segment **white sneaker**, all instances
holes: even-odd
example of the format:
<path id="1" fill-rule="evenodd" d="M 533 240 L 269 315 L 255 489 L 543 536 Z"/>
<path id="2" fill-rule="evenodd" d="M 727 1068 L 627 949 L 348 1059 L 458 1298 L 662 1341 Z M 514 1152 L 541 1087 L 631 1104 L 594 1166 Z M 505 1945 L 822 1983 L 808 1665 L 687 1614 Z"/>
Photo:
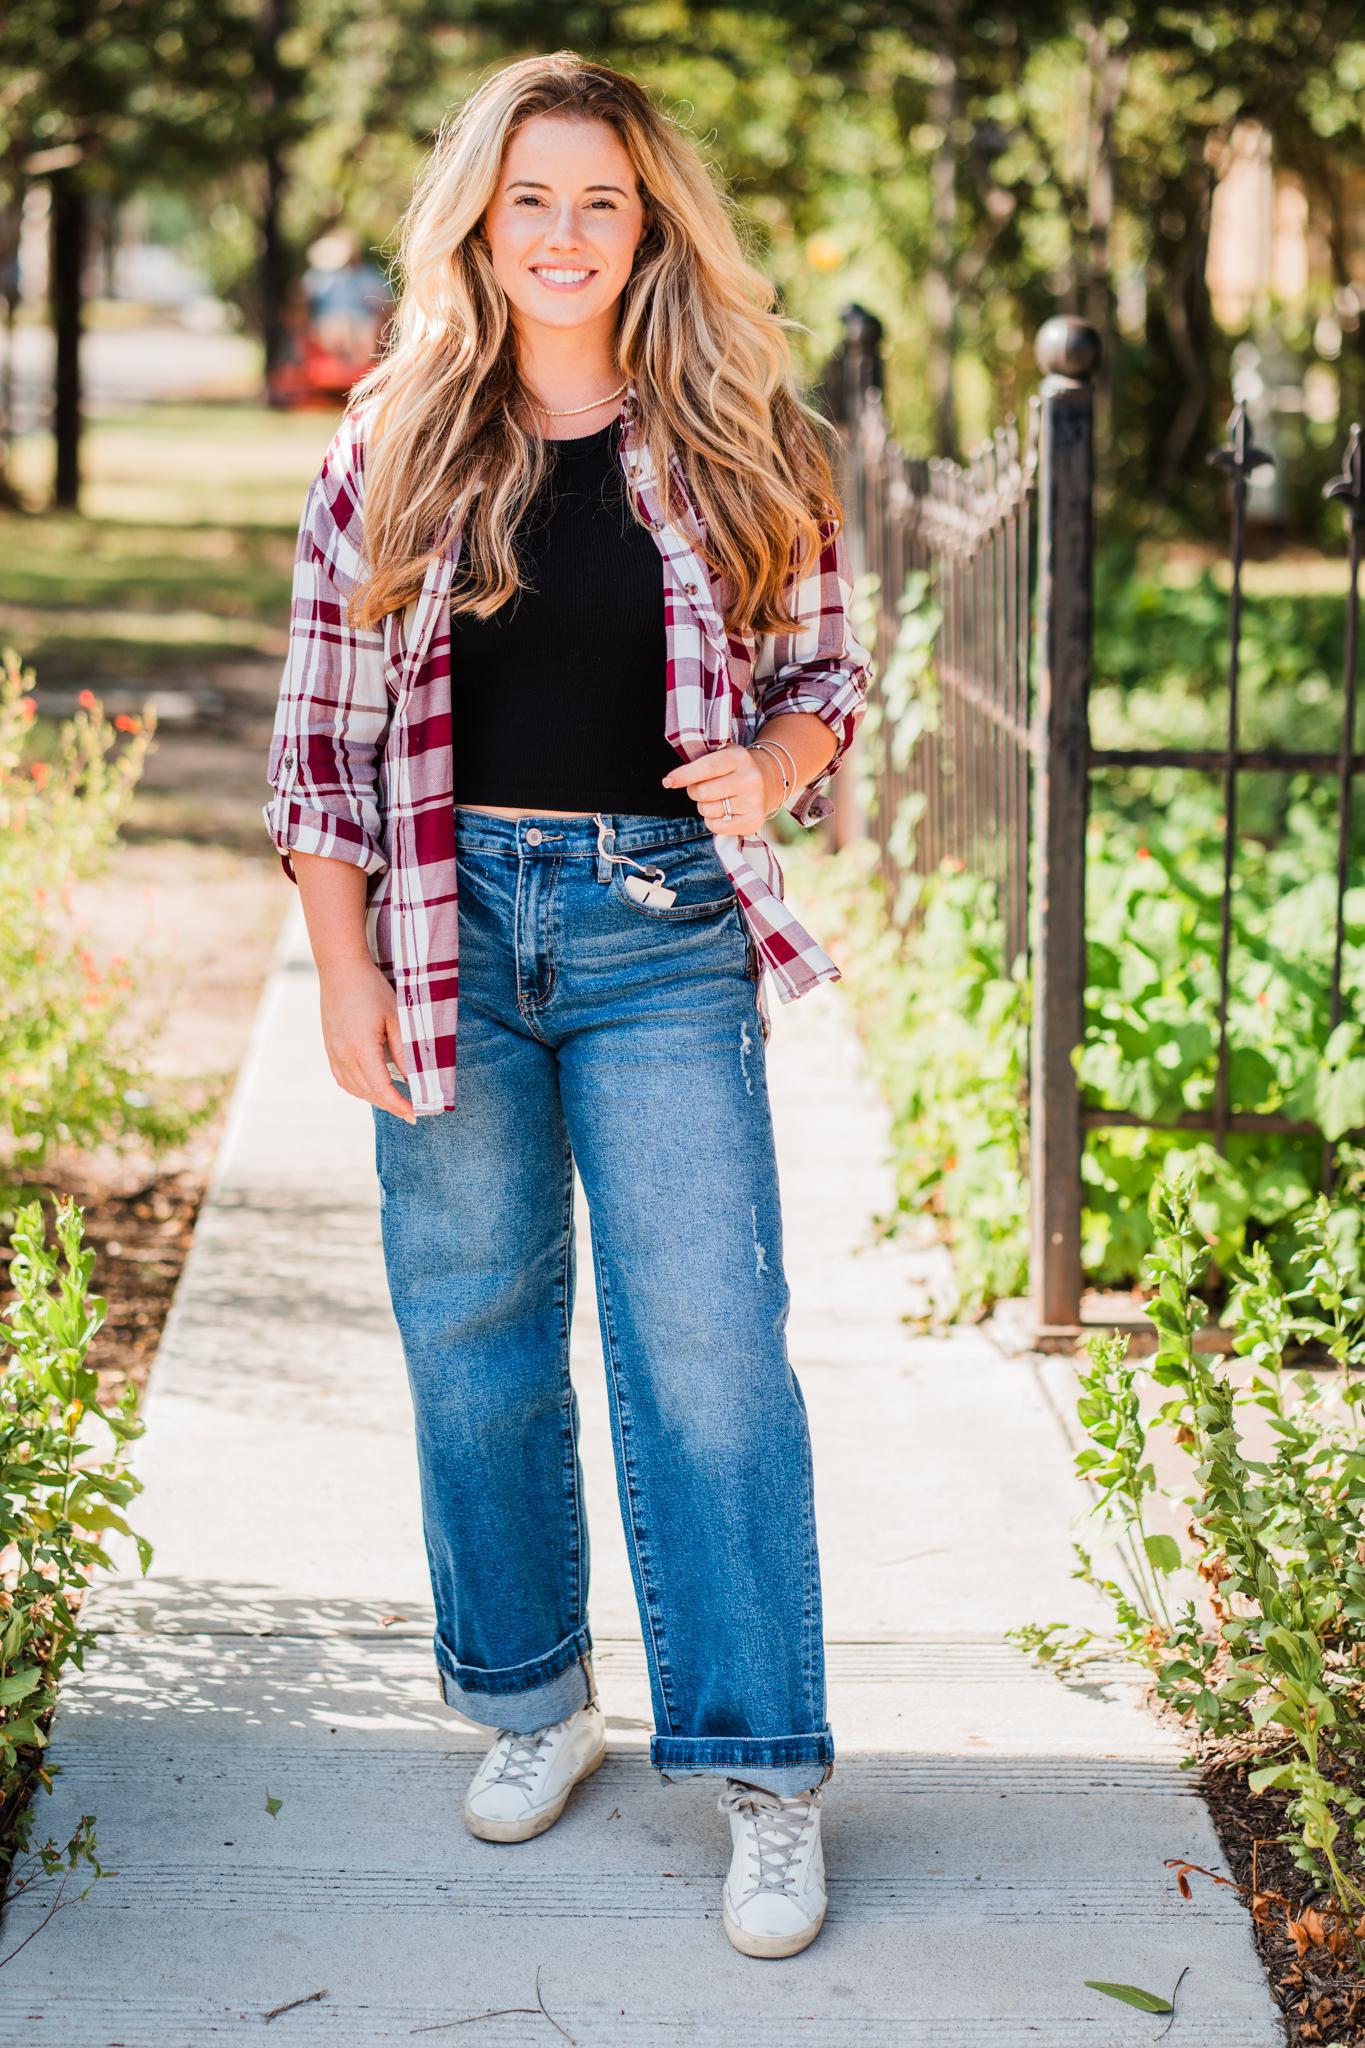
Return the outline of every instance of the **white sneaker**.
<path id="1" fill-rule="evenodd" d="M 717 1805 L 730 1816 L 732 1859 L 722 1896 L 724 1930 L 735 1948 L 750 1957 L 777 1958 L 793 1955 L 807 1946 L 820 1931 L 826 1912 L 826 1892 L 820 1826 L 821 1788 L 786 1797 L 728 1778 Z"/>
<path id="2" fill-rule="evenodd" d="M 476 1837 L 498 1843 L 532 1838 L 549 1828 L 560 1816 L 574 1786 L 597 1770 L 605 1756 L 605 1721 L 600 1707 L 594 1700 L 564 1719 L 527 1734 L 501 1730 L 470 1782 L 464 1804 L 465 1823 Z"/>

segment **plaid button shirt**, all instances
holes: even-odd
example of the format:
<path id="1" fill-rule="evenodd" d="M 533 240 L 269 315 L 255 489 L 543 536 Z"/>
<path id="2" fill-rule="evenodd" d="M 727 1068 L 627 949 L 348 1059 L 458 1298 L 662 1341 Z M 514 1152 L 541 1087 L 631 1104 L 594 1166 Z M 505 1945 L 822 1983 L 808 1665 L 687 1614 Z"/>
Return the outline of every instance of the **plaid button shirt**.
<path id="1" fill-rule="evenodd" d="M 344 415 L 306 496 L 295 553 L 289 638 L 267 768 L 273 794 L 262 813 L 288 878 L 297 881 L 291 851 L 342 858 L 376 878 L 367 889 L 366 936 L 371 956 L 395 988 L 410 1096 L 417 1115 L 454 1108 L 455 1095 L 458 940 L 448 597 L 461 543 L 453 517 L 433 554 L 418 597 L 371 628 L 350 626 L 345 601 L 362 578 L 365 406 Z M 728 633 L 698 543 L 705 533 L 676 457 L 669 458 L 684 508 L 673 523 L 665 520 L 648 451 L 637 433 L 638 400 L 632 383 L 621 406 L 621 463 L 662 556 L 665 601 L 667 738 L 682 759 L 754 739 L 762 722 L 780 712 L 811 711 L 832 728 L 838 744 L 830 763 L 789 805 L 796 821 L 812 826 L 834 809 L 825 787 L 843 760 L 865 707 L 870 658 L 851 630 L 851 579 L 843 537 L 824 525 L 819 559 L 788 589 L 795 630 L 760 635 Z M 760 959 L 785 1002 L 838 975 L 838 969 L 784 903 L 779 859 L 758 834 L 716 839 Z"/>

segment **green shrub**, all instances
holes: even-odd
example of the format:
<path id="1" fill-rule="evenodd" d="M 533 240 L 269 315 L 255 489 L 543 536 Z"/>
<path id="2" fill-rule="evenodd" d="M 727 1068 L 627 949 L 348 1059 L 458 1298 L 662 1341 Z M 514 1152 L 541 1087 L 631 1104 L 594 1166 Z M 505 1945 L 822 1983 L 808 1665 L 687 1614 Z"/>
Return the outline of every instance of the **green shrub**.
<path id="1" fill-rule="evenodd" d="M 951 1247 L 963 1314 L 1027 1286 L 1026 984 L 1001 973 L 1002 932 L 989 885 L 964 872 L 937 877 L 921 890 L 915 936 L 908 944 L 892 921 L 873 843 L 862 840 L 829 857 L 798 845 L 784 851 L 794 890 L 820 899 L 822 929 L 850 960 L 846 982 L 871 1068 L 890 1108 L 894 1167 L 900 1207 L 934 1217 Z"/>
<path id="2" fill-rule="evenodd" d="M 1358 1226 L 1358 1215 L 1319 1198 L 1297 1226 L 1296 1286 L 1283 1286 L 1262 1243 L 1242 1265 L 1225 1315 L 1237 1352 L 1250 1368 L 1241 1385 L 1195 1342 L 1207 1312 L 1199 1290 L 1211 1249 L 1199 1225 L 1195 1184 L 1183 1175 L 1153 1188 L 1151 1206 L 1154 1246 L 1143 1265 L 1158 1346 L 1150 1361 L 1132 1361 L 1118 1333 L 1093 1338 L 1079 1381 L 1078 1418 L 1086 1441 L 1075 1464 L 1095 1495 L 1090 1517 L 1117 1559 L 1117 1576 L 1104 1576 L 1087 1547 L 1077 1544 L 1077 1575 L 1110 1601 L 1121 1649 L 1151 1673 L 1158 1695 L 1205 1737 L 1234 1745 L 1254 1791 L 1273 1786 L 1289 1794 L 1286 1840 L 1300 1866 L 1332 1890 L 1348 1931 L 1365 1908 L 1365 1572 L 1365 1303 L 1344 1250 Z M 1094 1634 L 1053 1623 L 1011 1630 L 1012 1639 L 1061 1669 L 1095 1654 Z M 1272 1448 L 1262 1457 L 1248 1452 L 1238 1414 L 1254 1405 L 1268 1418 Z M 1155 1481 L 1159 1447 L 1185 1461 L 1188 1481 L 1165 1497 Z M 1151 1524 L 1162 1498 L 1172 1500 L 1187 1541 Z M 1293 1369 L 1310 1347 L 1324 1352 L 1336 1370 Z"/>
<path id="3" fill-rule="evenodd" d="M 1027 978 L 1005 958 L 993 887 L 948 865 L 925 879 L 912 873 L 919 802 L 907 797 L 887 836 L 898 878 L 892 902 L 865 843 L 818 861 L 796 846 L 797 877 L 843 925 L 854 1005 L 892 1115 L 900 1205 L 935 1215 L 953 1248 L 964 1308 L 1027 1287 Z M 1164 1121 L 1211 1112 L 1216 1088 L 1222 869 L 1222 794 L 1218 778 L 1147 768 L 1092 777 L 1088 846 L 1085 1030 L 1077 1068 L 1087 1105 Z M 1242 801 L 1233 893 L 1228 1024 L 1230 1108 L 1312 1122 L 1337 1148 L 1339 1183 L 1351 1197 L 1365 1192 L 1365 1058 L 1365 817 L 1358 819 L 1345 899 L 1340 1021 L 1333 1027 L 1330 1002 L 1338 809 L 1335 785 L 1300 775 L 1240 778 L 1261 788 L 1257 805 Z M 1096 1286 L 1134 1285 L 1150 1243 L 1149 1194 L 1163 1175 L 1195 1173 L 1200 1224 L 1211 1241 L 1209 1289 L 1256 1243 L 1264 1242 L 1281 1277 L 1321 1181 L 1323 1140 L 1257 1130 L 1231 1133 L 1221 1156 L 1203 1132 L 1101 1124 L 1088 1133 L 1083 1159 L 1083 1271 Z M 1097 694 L 1095 725 L 1106 740 L 1218 742 L 1209 707 L 1226 663 L 1227 602 L 1208 577 L 1184 592 L 1114 575 L 1102 576 L 1096 664 L 1115 680 Z M 1261 737 L 1332 746 L 1329 670 L 1340 654 L 1341 598 L 1248 611 L 1244 663 L 1252 722 Z M 861 801 L 873 809 L 882 761 L 901 767 L 940 716 L 932 650 L 939 619 L 925 575 L 907 577 L 896 636 L 863 731 Z M 874 581 L 863 579 L 858 630 L 872 644 Z M 1350 1257 L 1365 1273 L 1365 1229 L 1355 1229 Z M 1292 619 L 1310 620 L 1317 639 L 1296 642 Z"/>
<path id="4" fill-rule="evenodd" d="M 1110 548 L 1098 557 L 1095 589 L 1094 685 L 1091 702 L 1092 733 L 1096 746 L 1223 747 L 1226 739 L 1228 660 L 1228 594 L 1208 568 L 1186 584 L 1156 570 L 1140 571 L 1127 551 Z M 1269 598 L 1249 596 L 1244 600 L 1240 664 L 1240 739 L 1248 747 L 1288 746 L 1335 751 L 1340 741 L 1346 605 L 1336 592 L 1283 590 Z"/>
<path id="5" fill-rule="evenodd" d="M 1111 814 L 1092 818 L 1087 855 L 1088 945 L 1085 1034 L 1078 1071 L 1088 1103 L 1162 1120 L 1212 1109 L 1216 1084 L 1222 845 L 1218 798 L 1206 788 L 1194 787 L 1140 828 Z M 1234 890 L 1229 1005 L 1229 1101 L 1235 1111 L 1276 1112 L 1315 1124 L 1334 1142 L 1365 1122 L 1365 886 L 1352 886 L 1346 897 L 1342 1022 L 1333 1030 L 1330 1012 L 1336 818 L 1332 791 L 1305 785 L 1294 797 L 1276 843 L 1244 839 L 1239 846 Z M 1148 1245 L 1148 1197 L 1158 1177 L 1188 1170 L 1198 1179 L 1199 1221 L 1212 1242 L 1215 1276 L 1262 1238 L 1283 1273 L 1295 1243 L 1295 1229 L 1321 1186 L 1321 1140 L 1257 1131 L 1230 1134 L 1224 1157 L 1201 1135 L 1112 1126 L 1090 1132 L 1085 1155 L 1084 1268 L 1099 1284 L 1130 1284 Z M 1350 1144 L 1341 1147 L 1348 1183 L 1358 1177 L 1362 1155 Z"/>
<path id="6" fill-rule="evenodd" d="M 31 681 L 11 649 L 0 656 L 0 1037 L 6 1052 L 0 1071 L 0 1215 L 11 1217 L 21 1196 L 39 1191 L 42 1174 L 57 1147 L 142 1142 L 157 1151 L 179 1144 L 216 1109 L 221 1088 L 192 1104 L 186 1086 L 152 1078 L 127 1012 L 136 988 L 128 963 L 117 957 L 101 964 L 71 916 L 71 884 L 107 868 L 153 732 L 151 718 L 106 718 L 95 695 L 85 692 L 79 712 L 56 728 L 43 751 Z"/>
<path id="7" fill-rule="evenodd" d="M 51 1773 L 43 1768 L 44 1723 L 54 1705 L 59 1676 L 66 1664 L 82 1665 L 95 1636 L 80 1621 L 79 1602 L 93 1571 L 112 1568 L 107 1539 L 116 1531 L 134 1540 L 144 1573 L 152 1556 L 149 1544 L 130 1529 L 123 1511 L 142 1486 L 126 1465 L 127 1446 L 143 1431 L 131 1385 L 114 1405 L 100 1404 L 98 1377 L 87 1356 L 106 1315 L 106 1300 L 88 1290 L 95 1252 L 82 1248 L 83 1212 L 69 1197 L 60 1199 L 56 1215 L 57 1249 L 49 1248 L 41 1203 L 23 1204 L 12 1237 L 10 1279 L 13 1292 L 0 1329 L 5 1355 L 0 1371 L 0 1885 L 15 1858 L 28 1849 L 35 1814 L 28 1797 L 36 1780 L 51 1789 Z M 50 1841 L 38 1855 L 48 1871 L 82 1857 L 97 1868 L 92 1816 L 85 1816 L 64 1852 Z"/>

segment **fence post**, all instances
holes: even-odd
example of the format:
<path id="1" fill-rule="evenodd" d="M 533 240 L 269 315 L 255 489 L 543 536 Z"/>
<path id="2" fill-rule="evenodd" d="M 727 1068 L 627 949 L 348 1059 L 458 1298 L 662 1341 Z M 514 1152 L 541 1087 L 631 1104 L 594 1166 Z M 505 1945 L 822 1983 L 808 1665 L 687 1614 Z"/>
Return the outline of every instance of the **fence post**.
<path id="1" fill-rule="evenodd" d="M 1036 1334 L 1073 1330 L 1079 1325 L 1082 1125 L 1080 1092 L 1071 1058 L 1083 1035 L 1086 972 L 1085 858 L 1089 749 L 1088 699 L 1091 676 L 1093 615 L 1094 375 L 1101 353 L 1098 333 L 1075 317 L 1048 320 L 1038 335 L 1037 360 L 1044 374 L 1040 446 L 1036 690 L 1032 723 L 1034 878 L 1033 912 L 1030 1155 L 1032 1318 Z"/>
<path id="2" fill-rule="evenodd" d="M 883 324 L 877 317 L 859 304 L 852 302 L 842 308 L 840 316 L 843 329 L 843 342 L 838 358 L 840 373 L 838 391 L 832 394 L 834 415 L 844 426 L 855 430 L 861 415 L 865 394 L 869 389 L 883 389 L 882 346 Z"/>
<path id="3" fill-rule="evenodd" d="M 845 505 L 850 568 L 855 578 L 865 573 L 868 559 L 864 506 L 861 422 L 868 392 L 884 390 L 882 356 L 883 324 L 876 316 L 854 301 L 841 310 L 843 341 L 836 357 L 837 384 L 827 395 L 833 418 L 842 425 L 846 452 L 845 471 L 853 506 Z M 867 823 L 857 799 L 857 782 L 861 759 L 861 736 L 856 734 L 845 771 L 835 777 L 833 788 L 834 814 L 827 822 L 834 847 L 842 848 L 865 836 Z"/>

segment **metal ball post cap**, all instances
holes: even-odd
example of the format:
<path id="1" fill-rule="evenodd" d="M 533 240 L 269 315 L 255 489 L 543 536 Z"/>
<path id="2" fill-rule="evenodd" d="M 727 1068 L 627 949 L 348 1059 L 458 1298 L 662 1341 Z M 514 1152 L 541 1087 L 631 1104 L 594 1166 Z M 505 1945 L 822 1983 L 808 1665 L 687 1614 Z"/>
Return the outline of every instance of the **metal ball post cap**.
<path id="1" fill-rule="evenodd" d="M 1081 380 L 1088 379 L 1098 367 L 1101 353 L 1100 336 L 1094 328 L 1076 316 L 1058 315 L 1048 320 L 1039 331 L 1035 346 L 1036 360 L 1043 373 Z"/>

